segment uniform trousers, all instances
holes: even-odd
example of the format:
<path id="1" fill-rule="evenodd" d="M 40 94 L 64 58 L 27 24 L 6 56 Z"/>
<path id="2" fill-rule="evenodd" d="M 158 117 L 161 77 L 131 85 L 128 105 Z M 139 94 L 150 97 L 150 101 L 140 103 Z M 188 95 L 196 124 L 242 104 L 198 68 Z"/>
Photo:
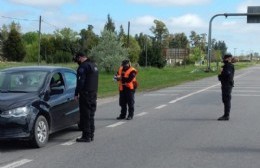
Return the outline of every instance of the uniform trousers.
<path id="1" fill-rule="evenodd" d="M 128 116 L 133 117 L 134 115 L 134 109 L 135 99 L 134 94 L 135 96 L 135 90 L 132 90 L 128 88 L 124 87 L 124 88 L 121 92 L 120 90 L 119 100 L 119 104 L 121 108 L 121 112 L 120 116 L 122 117 L 126 117 L 127 111 L 127 105 L 128 107 Z"/>
<path id="2" fill-rule="evenodd" d="M 80 118 L 80 126 L 84 136 L 88 137 L 89 138 L 93 138 L 94 134 L 95 128 L 94 118 L 97 105 L 97 93 L 95 92 L 81 92 L 80 95 L 79 100 Z"/>
<path id="3" fill-rule="evenodd" d="M 230 115 L 231 103 L 231 96 L 232 88 L 234 87 L 230 86 L 223 86 L 221 87 L 222 91 L 222 101 L 224 104 L 224 116 L 228 116 Z"/>

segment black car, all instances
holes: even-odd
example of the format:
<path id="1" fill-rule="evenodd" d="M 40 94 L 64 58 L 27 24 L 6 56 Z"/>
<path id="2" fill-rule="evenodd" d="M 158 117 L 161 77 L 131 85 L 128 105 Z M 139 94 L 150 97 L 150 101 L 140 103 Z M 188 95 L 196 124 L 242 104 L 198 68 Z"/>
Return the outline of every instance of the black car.
<path id="1" fill-rule="evenodd" d="M 70 68 L 51 66 L 27 66 L 23 67 L 16 67 L 5 69 L 0 71 L 0 140 L 15 139 L 23 139 L 30 140 L 35 147 L 42 147 L 48 142 L 49 134 L 53 133 L 79 123 L 79 109 L 78 104 L 74 99 L 74 92 L 76 85 L 76 72 Z"/>

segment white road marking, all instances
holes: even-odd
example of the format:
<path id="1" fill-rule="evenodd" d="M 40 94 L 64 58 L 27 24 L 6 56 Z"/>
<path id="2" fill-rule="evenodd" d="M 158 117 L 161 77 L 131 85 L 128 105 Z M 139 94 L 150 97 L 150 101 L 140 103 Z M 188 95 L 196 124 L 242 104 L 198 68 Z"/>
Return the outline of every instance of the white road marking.
<path id="1" fill-rule="evenodd" d="M 161 105 L 154 108 L 156 109 L 160 109 L 166 107 L 168 105 L 163 104 L 165 105 Z"/>
<path id="2" fill-rule="evenodd" d="M 232 96 L 246 96 L 251 97 L 251 96 L 255 97 L 259 97 L 260 95 L 256 95 L 246 94 L 232 94 Z"/>
<path id="3" fill-rule="evenodd" d="M 139 116 L 143 116 L 149 113 L 147 112 L 143 112 L 138 114 L 135 116 L 141 117 Z"/>
<path id="4" fill-rule="evenodd" d="M 72 145 L 76 143 L 76 141 L 74 140 L 73 140 L 66 142 L 61 144 L 61 145 L 66 146 Z"/>
<path id="5" fill-rule="evenodd" d="M 171 95 L 169 96 L 179 95 L 177 94 L 169 94 L 155 93 L 151 93 L 143 95 L 146 96 L 168 96 Z"/>
<path id="6" fill-rule="evenodd" d="M 181 100 L 194 95 L 208 90 L 215 87 L 220 85 L 220 83 L 216 84 L 215 84 L 211 86 L 205 88 L 191 93 L 181 97 L 175 99 L 169 102 L 170 104 L 175 103 Z M 239 78 L 244 76 L 248 74 L 249 73 L 251 72 L 247 72 L 243 74 L 241 74 L 239 75 L 234 78 Z"/>
<path id="7" fill-rule="evenodd" d="M 220 84 L 216 84 L 203 89 L 199 90 L 195 92 L 193 92 L 184 96 L 180 97 L 169 102 L 170 104 L 175 103 L 181 100 L 194 95 L 205 91 L 215 87 L 221 84 L 219 83 Z"/>
<path id="8" fill-rule="evenodd" d="M 23 159 L 18 161 L 17 161 L 9 164 L 5 166 L 0 167 L 1 168 L 13 168 L 21 166 L 32 161 L 32 160 L 27 159 Z"/>
<path id="9" fill-rule="evenodd" d="M 114 124 L 109 125 L 106 127 L 112 128 L 123 124 L 127 122 L 119 121 L 121 122 L 118 122 Z"/>

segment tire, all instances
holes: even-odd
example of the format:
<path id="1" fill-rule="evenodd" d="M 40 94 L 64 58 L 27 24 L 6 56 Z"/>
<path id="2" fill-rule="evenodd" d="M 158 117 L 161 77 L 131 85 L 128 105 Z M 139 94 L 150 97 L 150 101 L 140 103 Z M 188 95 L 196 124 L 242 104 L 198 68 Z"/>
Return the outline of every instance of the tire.
<path id="1" fill-rule="evenodd" d="M 33 136 L 32 140 L 33 146 L 39 148 L 45 146 L 48 141 L 49 137 L 49 128 L 48 123 L 45 117 L 41 115 L 36 119 L 33 130 Z"/>

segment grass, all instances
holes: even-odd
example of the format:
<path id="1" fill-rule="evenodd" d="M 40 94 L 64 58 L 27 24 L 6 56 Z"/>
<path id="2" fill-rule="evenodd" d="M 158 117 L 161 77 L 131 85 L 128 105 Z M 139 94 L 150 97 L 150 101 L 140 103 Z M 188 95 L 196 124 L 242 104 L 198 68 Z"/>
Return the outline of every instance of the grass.
<path id="1" fill-rule="evenodd" d="M 167 87 L 174 86 L 190 81 L 198 80 L 206 77 L 215 76 L 220 72 L 217 70 L 209 72 L 205 72 L 206 67 L 204 66 L 197 67 L 193 65 L 189 65 L 184 67 L 183 66 L 167 67 L 161 69 L 150 67 L 140 67 L 136 68 L 138 71 L 137 80 L 139 84 L 137 91 L 138 92 L 154 90 Z M 98 96 L 99 98 L 104 97 L 113 96 L 118 94 L 118 87 L 117 82 L 113 82 L 113 73 L 100 72 L 99 79 L 99 85 Z M 36 65 L 38 63 L 30 63 L 0 62 L 0 69 L 17 66 Z M 254 65 L 251 63 L 236 63 L 234 68 L 239 69 Z M 78 65 L 70 63 L 72 64 L 55 64 L 55 65 L 67 67 L 74 69 L 76 69 Z M 212 63 L 211 69 L 217 69 Z"/>

